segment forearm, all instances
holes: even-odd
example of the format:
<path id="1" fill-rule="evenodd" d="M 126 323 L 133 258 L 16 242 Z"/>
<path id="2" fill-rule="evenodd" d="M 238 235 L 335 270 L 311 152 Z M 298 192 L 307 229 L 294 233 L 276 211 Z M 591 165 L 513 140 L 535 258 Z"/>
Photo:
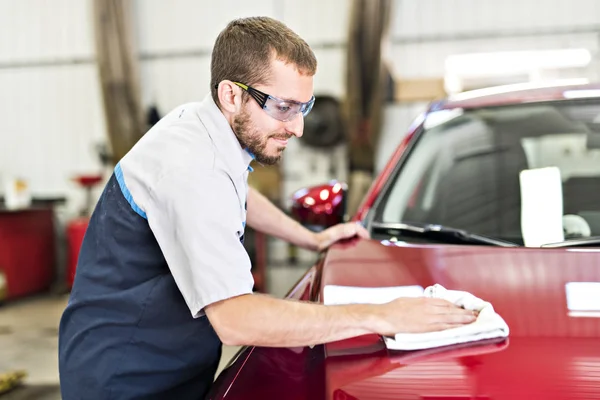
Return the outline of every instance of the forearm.
<path id="1" fill-rule="evenodd" d="M 372 305 L 360 305 L 326 306 L 319 304 L 277 299 L 262 295 L 244 295 L 211 305 L 205 311 L 220 338 L 227 345 L 252 345 L 272 347 L 293 347 L 319 344 L 376 332 L 376 308 Z"/>
<path id="2" fill-rule="evenodd" d="M 265 197 L 253 188 L 249 188 L 247 210 L 247 224 L 254 229 L 264 233 L 268 235 L 277 237 L 283 240 L 306 249 L 317 250 L 318 246 L 318 241 L 316 235 L 289 217 L 273 204 Z"/>

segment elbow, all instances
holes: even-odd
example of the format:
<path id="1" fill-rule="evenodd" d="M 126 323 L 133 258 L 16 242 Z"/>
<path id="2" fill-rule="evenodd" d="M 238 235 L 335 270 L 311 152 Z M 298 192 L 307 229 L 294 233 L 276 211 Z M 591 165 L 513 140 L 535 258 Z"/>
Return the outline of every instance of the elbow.
<path id="1" fill-rule="evenodd" d="M 247 330 L 242 327 L 236 317 L 228 314 L 225 309 L 214 307 L 210 307 L 206 309 L 206 314 L 213 329 L 223 344 L 230 346 L 240 346 L 249 345 L 252 340 L 249 340 Z"/>
<path id="2" fill-rule="evenodd" d="M 224 323 L 223 324 L 221 320 L 219 324 L 215 324 L 211 322 L 212 326 L 220 340 L 224 345 L 231 346 L 244 346 L 249 344 L 247 339 L 243 333 L 233 327 L 229 324 Z"/>
<path id="3" fill-rule="evenodd" d="M 246 346 L 247 344 L 245 341 L 240 338 L 231 336 L 219 336 L 220 339 L 223 344 L 227 346 Z"/>

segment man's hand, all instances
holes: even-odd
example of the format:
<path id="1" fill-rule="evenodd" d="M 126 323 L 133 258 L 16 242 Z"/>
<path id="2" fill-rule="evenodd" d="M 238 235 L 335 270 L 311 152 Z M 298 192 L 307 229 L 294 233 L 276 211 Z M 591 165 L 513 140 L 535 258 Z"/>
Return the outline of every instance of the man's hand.
<path id="1" fill-rule="evenodd" d="M 400 298 L 386 304 L 379 306 L 377 316 L 379 320 L 378 324 L 377 333 L 389 336 L 393 336 L 397 333 L 417 333 L 437 331 L 458 327 L 475 321 L 477 317 L 477 312 L 466 310 L 457 306 L 452 303 L 442 299 L 437 299 L 421 297 L 417 298 Z"/>
<path id="2" fill-rule="evenodd" d="M 370 238 L 368 231 L 363 226 L 356 222 L 347 222 L 349 223 L 338 224 L 316 234 L 317 242 L 317 251 L 322 251 L 326 249 L 334 243 L 340 240 L 351 238 L 355 236 L 362 238 Z"/>
<path id="3" fill-rule="evenodd" d="M 325 249 L 335 242 L 339 240 L 357 236 L 365 238 L 369 237 L 368 232 L 361 226 L 356 223 L 339 224 L 317 234 L 303 226 L 298 222 L 289 217 L 256 190 L 250 187 L 248 191 L 248 201 L 247 224 L 254 229 L 269 235 L 276 237 L 300 247 L 314 251 L 321 251 Z"/>
<path id="4" fill-rule="evenodd" d="M 328 306 L 301 301 L 278 299 L 265 295 L 247 294 L 223 300 L 209 305 L 205 309 L 206 314 L 217 334 L 223 343 L 230 345 L 245 345 L 279 347 L 294 347 L 312 345 L 341 340 L 366 334 L 377 334 L 391 336 L 403 332 L 424 332 L 437 331 L 470 323 L 475 320 L 475 314 L 444 300 L 427 298 L 401 298 L 385 304 L 357 304 Z"/>

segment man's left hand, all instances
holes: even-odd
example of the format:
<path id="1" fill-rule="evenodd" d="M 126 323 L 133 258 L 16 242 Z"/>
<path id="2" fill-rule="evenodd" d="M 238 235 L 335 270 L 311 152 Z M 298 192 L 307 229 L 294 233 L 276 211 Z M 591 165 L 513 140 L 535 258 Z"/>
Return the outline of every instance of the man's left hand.
<path id="1" fill-rule="evenodd" d="M 340 224 L 331 227 L 321 232 L 317 233 L 317 251 L 322 251 L 326 249 L 331 245 L 339 240 L 348 239 L 357 236 L 361 238 L 369 238 L 370 236 L 367 230 L 363 226 L 356 222 L 350 222 L 346 223 Z"/>

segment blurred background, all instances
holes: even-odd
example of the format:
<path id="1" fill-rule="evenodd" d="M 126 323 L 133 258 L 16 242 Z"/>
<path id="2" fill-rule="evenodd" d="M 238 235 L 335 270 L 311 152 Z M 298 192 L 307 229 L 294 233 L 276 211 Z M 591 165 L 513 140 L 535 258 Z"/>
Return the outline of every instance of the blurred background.
<path id="1" fill-rule="evenodd" d="M 335 179 L 349 184 L 348 215 L 355 211 L 369 186 L 413 122 L 431 101 L 461 92 L 501 85 L 552 84 L 558 81 L 591 82 L 600 81 L 600 1 L 594 0 L 293 0 L 212 0 L 0 0 L 0 300 L 0 393 L 16 371 L 26 371 L 25 388 L 5 394 L 6 398 L 58 398 L 57 323 L 66 304 L 81 240 L 91 211 L 114 165 L 157 120 L 181 103 L 201 100 L 209 91 L 211 47 L 218 34 L 233 18 L 265 14 L 285 22 L 311 45 L 319 61 L 315 82 L 316 107 L 307 118 L 304 137 L 290 142 L 280 165 L 268 168 L 257 166 L 249 182 L 287 212 L 295 191 Z M 252 259 L 257 290 L 282 297 L 318 256 L 250 231 L 246 244 Z"/>

